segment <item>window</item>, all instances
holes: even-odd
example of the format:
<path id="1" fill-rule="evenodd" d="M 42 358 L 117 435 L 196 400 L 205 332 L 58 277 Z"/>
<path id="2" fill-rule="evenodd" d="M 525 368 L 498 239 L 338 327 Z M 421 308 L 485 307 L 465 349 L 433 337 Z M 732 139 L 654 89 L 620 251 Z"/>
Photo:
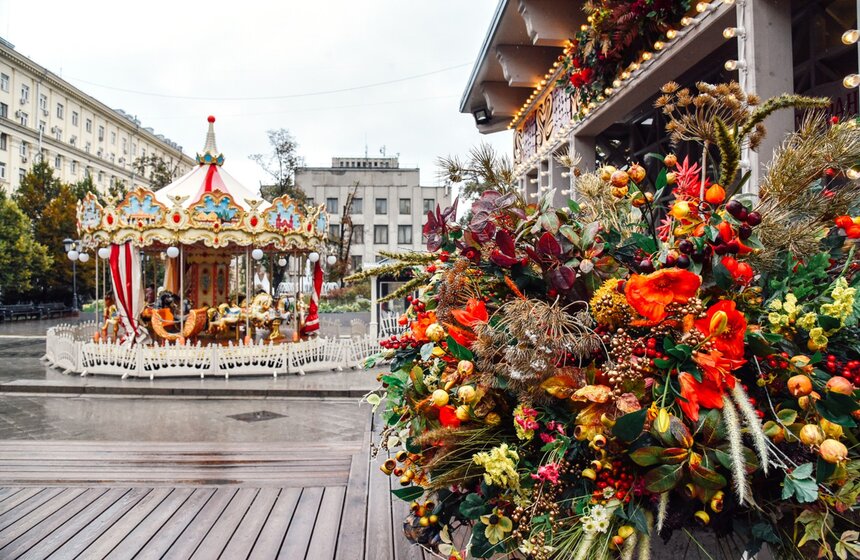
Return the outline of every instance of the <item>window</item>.
<path id="1" fill-rule="evenodd" d="M 99 142 L 104 141 L 105 135 L 105 127 L 100 125 L 98 128 L 98 138 Z"/>
<path id="2" fill-rule="evenodd" d="M 26 85 L 22 85 L 21 88 L 21 103 L 24 104 L 28 103 L 29 101 L 30 88 Z"/>
<path id="3" fill-rule="evenodd" d="M 351 268 L 353 272 L 358 272 L 362 267 L 362 255 L 351 255 L 350 260 Z"/>
<path id="4" fill-rule="evenodd" d="M 64 117 L 64 105 L 60 103 L 57 103 L 56 110 L 56 114 L 57 118 L 63 119 Z"/>
<path id="5" fill-rule="evenodd" d="M 114 145 L 116 144 L 116 132 L 111 132 L 111 144 Z"/>
<path id="6" fill-rule="evenodd" d="M 400 198 L 399 201 L 399 213 L 402 215 L 411 215 L 411 199 L 405 198 Z"/>
<path id="7" fill-rule="evenodd" d="M 0 90 L 7 92 L 9 91 L 10 83 L 10 77 L 4 73 L 0 73 Z"/>
<path id="8" fill-rule="evenodd" d="M 19 168 L 19 183 L 24 181 L 24 179 L 27 173 L 26 169 L 22 168 Z"/>
<path id="9" fill-rule="evenodd" d="M 424 198 L 423 201 L 423 212 L 425 216 L 429 212 L 433 212 L 435 209 L 435 200 L 431 198 Z"/>
<path id="10" fill-rule="evenodd" d="M 28 152 L 28 147 L 27 143 L 22 141 L 22 142 L 19 149 L 19 153 L 21 157 L 26 157 Z"/>
<path id="11" fill-rule="evenodd" d="M 70 170 L 72 174 L 76 173 L 77 169 L 77 162 L 74 160 L 73 160 L 70 165 Z"/>
<path id="12" fill-rule="evenodd" d="M 92 127 L 93 123 L 91 119 L 87 118 L 85 124 L 85 128 L 86 132 L 91 133 L 92 131 Z"/>
<path id="13" fill-rule="evenodd" d="M 54 168 L 58 170 L 61 169 L 62 163 L 62 159 L 60 155 L 56 155 L 54 161 Z"/>
<path id="14" fill-rule="evenodd" d="M 8 105 L 4 103 L 0 103 L 0 117 L 5 118 L 9 117 L 8 116 Z"/>
<path id="15" fill-rule="evenodd" d="M 21 112 L 19 112 L 19 123 L 23 126 L 28 126 L 29 117 L 27 113 Z"/>
<path id="16" fill-rule="evenodd" d="M 44 134 L 44 133 L 46 129 L 46 122 L 41 120 L 39 122 L 38 128 L 39 132 Z"/>
<path id="17" fill-rule="evenodd" d="M 332 240 L 339 240 L 341 232 L 340 228 L 340 224 L 329 224 L 329 238 Z"/>
<path id="18" fill-rule="evenodd" d="M 5 180 L 6 178 L 6 164 L 2 162 L 0 162 L 0 180 Z"/>
<path id="19" fill-rule="evenodd" d="M 326 198 L 326 212 L 330 214 L 338 214 L 338 198 Z"/>
<path id="20" fill-rule="evenodd" d="M 62 141 L 62 131 L 63 130 L 58 127 L 54 127 L 54 131 L 55 139 L 58 141 Z"/>
<path id="21" fill-rule="evenodd" d="M 350 214 L 354 215 L 363 213 L 363 198 L 354 198 L 352 204 L 350 211 Z"/>
<path id="22" fill-rule="evenodd" d="M 0 150 L 5 151 L 7 150 L 8 139 L 8 135 L 5 133 L 0 133 Z"/>
<path id="23" fill-rule="evenodd" d="M 388 225 L 374 225 L 374 244 L 388 244 Z"/>
<path id="24" fill-rule="evenodd" d="M 411 225 L 398 225 L 398 244 L 411 245 L 412 243 L 412 229 L 413 229 Z"/>
<path id="25" fill-rule="evenodd" d="M 99 171 L 98 174 L 97 179 L 99 183 L 103 183 L 104 181 L 104 173 L 103 171 Z"/>
<path id="26" fill-rule="evenodd" d="M 39 99 L 39 107 L 43 112 L 47 113 L 48 107 L 48 100 L 46 95 L 42 94 L 40 94 Z"/>
<path id="27" fill-rule="evenodd" d="M 122 138 L 122 150 L 123 154 L 127 154 L 128 153 L 127 146 L 127 140 L 126 138 Z"/>
<path id="28" fill-rule="evenodd" d="M 388 206 L 387 204 L 388 200 L 384 198 L 377 198 L 375 201 L 375 213 L 378 215 L 384 215 L 388 213 Z"/>
<path id="29" fill-rule="evenodd" d="M 71 119 L 73 127 L 74 126 L 78 126 L 79 124 L 79 113 L 73 110 Z"/>
<path id="30" fill-rule="evenodd" d="M 364 244 L 364 225 L 353 225 L 351 233 L 351 244 Z"/>
<path id="31" fill-rule="evenodd" d="M 87 141 L 85 145 L 85 151 L 88 153 L 90 153 L 91 149 L 91 142 Z"/>

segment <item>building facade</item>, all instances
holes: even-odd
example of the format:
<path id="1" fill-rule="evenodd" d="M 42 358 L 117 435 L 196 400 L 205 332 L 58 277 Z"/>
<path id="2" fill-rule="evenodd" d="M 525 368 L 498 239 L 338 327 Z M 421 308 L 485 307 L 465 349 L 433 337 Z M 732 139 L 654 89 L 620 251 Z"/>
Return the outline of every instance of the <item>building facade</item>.
<path id="1" fill-rule="evenodd" d="M 373 263 L 380 259 L 379 250 L 398 251 L 423 250 L 422 228 L 428 210 L 435 209 L 437 204 L 444 208 L 451 203 L 449 189 L 443 186 L 419 186 L 419 168 L 400 168 L 398 157 L 333 157 L 331 167 L 304 167 L 296 171 L 296 185 L 304 191 L 314 204 L 325 204 L 330 218 L 330 239 L 335 242 L 348 235 L 350 239 L 350 271 L 357 271 L 366 263 Z M 344 225 L 344 211 L 349 219 Z M 353 226 L 349 232 L 349 221 Z M 349 199 L 349 208 L 345 208 Z"/>
<path id="2" fill-rule="evenodd" d="M 0 187 L 9 194 L 17 189 L 21 179 L 40 157 L 56 170 L 55 174 L 62 182 L 75 183 L 90 174 L 97 188 L 104 191 L 120 180 L 130 187 L 134 185 L 150 186 L 148 180 L 135 173 L 133 164 L 136 159 L 153 155 L 162 158 L 178 176 L 190 170 L 194 164 L 193 159 L 183 153 L 181 146 L 148 128 L 141 127 L 140 121 L 120 110 L 114 110 L 76 88 L 56 75 L 14 50 L 14 46 L 0 38 Z"/>
<path id="3" fill-rule="evenodd" d="M 565 73 L 563 58 L 570 50 L 576 32 L 589 26 L 581 1 L 555 0 L 500 0 L 490 27 L 460 103 L 460 112 L 473 115 L 479 132 L 488 133 L 510 130 L 513 135 L 513 158 L 522 193 L 531 201 L 545 192 L 554 191 L 556 205 L 576 195 L 575 177 L 559 159 L 566 153 L 581 157 L 580 167 L 590 171 L 600 164 L 624 165 L 636 161 L 648 167 L 659 163 L 645 159 L 647 152 L 670 152 L 663 115 L 653 107 L 661 86 L 671 80 L 688 87 L 700 81 L 718 83 L 736 80 L 747 92 L 755 92 L 763 99 L 790 92 L 831 98 L 830 114 L 842 118 L 858 114 L 858 35 L 845 32 L 858 29 L 858 0 L 695 0 L 686 16 L 651 46 L 639 51 L 635 60 L 604 90 L 604 95 L 583 105 L 557 84 Z M 754 192 L 765 165 L 786 133 L 794 130 L 796 114 L 783 110 L 766 119 L 768 134 L 757 152 L 745 150 L 741 165 L 752 174 L 745 188 Z"/>

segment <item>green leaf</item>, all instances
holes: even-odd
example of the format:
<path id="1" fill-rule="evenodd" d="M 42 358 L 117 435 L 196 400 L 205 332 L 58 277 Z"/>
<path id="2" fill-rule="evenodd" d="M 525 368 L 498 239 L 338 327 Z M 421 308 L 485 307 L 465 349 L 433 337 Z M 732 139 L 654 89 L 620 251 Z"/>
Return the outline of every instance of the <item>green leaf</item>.
<path id="1" fill-rule="evenodd" d="M 635 440 L 642 432 L 646 417 L 647 409 L 643 409 L 623 415 L 617 419 L 615 424 L 612 429 L 613 435 L 622 440 L 628 442 Z"/>
<path id="2" fill-rule="evenodd" d="M 654 446 L 645 446 L 647 447 L 642 447 L 630 453 L 630 457 L 632 461 L 641 466 L 650 466 L 658 464 L 661 462 L 660 458 L 665 448 Z"/>
<path id="3" fill-rule="evenodd" d="M 813 463 L 806 463 L 795 468 L 791 473 L 787 473 L 783 482 L 782 499 L 785 500 L 794 497 L 799 503 L 811 503 L 817 501 L 818 497 L 818 486 L 812 477 Z"/>
<path id="4" fill-rule="evenodd" d="M 425 488 L 418 486 L 411 486 L 403 488 L 397 489 L 391 491 L 395 496 L 404 501 L 411 502 L 419 498 L 425 494 Z"/>
<path id="5" fill-rule="evenodd" d="M 662 465 L 647 472 L 644 478 L 646 489 L 651 492 L 658 493 L 666 492 L 676 487 L 683 477 L 683 465 Z"/>
<path id="6" fill-rule="evenodd" d="M 469 493 L 466 497 L 460 504 L 459 509 L 460 513 L 465 517 L 469 519 L 477 519 L 481 516 L 490 513 L 490 508 L 480 495 L 473 493 Z"/>
<path id="7" fill-rule="evenodd" d="M 581 208 L 579 204 L 575 201 L 572 199 L 568 199 L 567 204 L 572 213 L 577 214 L 581 213 Z"/>
<path id="8" fill-rule="evenodd" d="M 815 470 L 816 474 L 816 482 L 820 484 L 825 482 L 835 471 L 836 465 L 828 462 L 819 457 L 817 461 Z"/>
<path id="9" fill-rule="evenodd" d="M 744 467 L 746 472 L 750 474 L 756 471 L 760 467 L 757 455 L 750 449 L 746 447 L 742 447 L 742 453 L 744 461 Z M 715 449 L 715 455 L 719 463 L 725 468 L 730 470 L 733 468 L 731 454 L 725 450 L 729 448 L 728 443 L 720 449 Z"/>
<path id="10" fill-rule="evenodd" d="M 579 236 L 571 225 L 564 225 L 559 228 L 559 233 L 572 244 L 577 247 L 579 246 L 580 240 Z"/>
<path id="11" fill-rule="evenodd" d="M 798 414 L 797 410 L 789 409 L 781 409 L 776 415 L 779 420 L 784 424 L 788 426 L 792 424 L 796 421 Z"/>
<path id="12" fill-rule="evenodd" d="M 451 355 L 460 360 L 466 360 L 470 361 L 474 359 L 472 352 L 468 349 L 461 345 L 449 335 L 447 338 L 448 351 Z"/>
<path id="13" fill-rule="evenodd" d="M 818 317 L 818 324 L 826 331 L 834 330 L 838 329 L 843 325 L 839 319 L 825 315 L 821 314 Z"/>
<path id="14" fill-rule="evenodd" d="M 657 177 L 655 183 L 655 189 L 659 191 L 659 190 L 664 188 L 667 184 L 667 177 L 668 173 L 665 168 L 660 171 Z M 655 202 L 660 197 L 655 197 Z"/>
<path id="15" fill-rule="evenodd" d="M 636 232 L 631 235 L 631 239 L 635 245 L 637 247 L 641 249 L 646 253 L 651 254 L 657 252 L 657 247 L 655 241 L 651 236 Z"/>
<path id="16" fill-rule="evenodd" d="M 692 482 L 699 487 L 710 490 L 718 490 L 726 486 L 727 482 L 724 476 L 710 469 L 691 463 L 689 467 Z"/>
<path id="17" fill-rule="evenodd" d="M 647 521 L 643 509 L 636 504 L 636 502 L 630 502 L 625 509 L 620 507 L 614 510 L 614 514 L 619 518 L 630 521 L 636 530 L 644 534 L 648 534 L 649 532 Z"/>
<path id="18" fill-rule="evenodd" d="M 422 450 L 420 446 L 416 446 L 414 442 L 414 437 L 408 437 L 405 442 L 405 448 L 408 452 L 417 454 L 421 453 Z"/>
<path id="19" fill-rule="evenodd" d="M 774 544 L 778 544 L 782 541 L 776 534 L 772 525 L 763 522 L 759 522 L 751 527 L 752 536 L 762 541 Z"/>
<path id="20" fill-rule="evenodd" d="M 664 464 L 680 464 L 686 462 L 690 454 L 689 450 L 681 447 L 672 447 L 663 449 L 660 456 L 661 462 Z"/>
<path id="21" fill-rule="evenodd" d="M 821 416 L 834 423 L 847 428 L 852 428 L 857 426 L 857 423 L 855 422 L 850 414 L 844 414 L 835 412 L 830 408 L 834 401 L 829 399 L 832 395 L 830 392 L 824 399 L 820 400 L 815 403 L 816 409 Z M 838 405 L 835 406 L 839 409 Z"/>
<path id="22" fill-rule="evenodd" d="M 726 437 L 725 426 L 719 409 L 711 409 L 705 414 L 700 414 L 699 425 L 696 431 L 701 433 L 701 440 L 703 445 L 710 447 L 714 446 L 720 442 L 724 441 Z"/>

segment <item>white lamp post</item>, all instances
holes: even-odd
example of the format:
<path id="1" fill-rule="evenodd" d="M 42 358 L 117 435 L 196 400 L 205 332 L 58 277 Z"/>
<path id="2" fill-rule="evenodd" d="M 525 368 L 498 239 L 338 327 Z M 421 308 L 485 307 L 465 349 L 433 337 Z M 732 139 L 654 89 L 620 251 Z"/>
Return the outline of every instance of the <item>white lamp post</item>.
<path id="1" fill-rule="evenodd" d="M 72 261 L 73 267 L 73 300 L 72 305 L 76 312 L 79 310 L 79 303 L 76 282 L 76 265 L 77 261 L 86 262 L 90 257 L 85 253 L 80 253 L 81 244 L 81 240 L 74 240 L 70 238 L 63 239 L 63 246 L 68 258 Z"/>

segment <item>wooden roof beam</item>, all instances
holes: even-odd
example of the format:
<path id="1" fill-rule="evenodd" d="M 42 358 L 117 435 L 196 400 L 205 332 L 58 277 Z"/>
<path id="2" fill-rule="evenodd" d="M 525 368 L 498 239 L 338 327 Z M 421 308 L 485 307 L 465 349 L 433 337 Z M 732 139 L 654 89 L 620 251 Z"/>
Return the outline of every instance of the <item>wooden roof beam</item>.
<path id="1" fill-rule="evenodd" d="M 519 13 L 523 18 L 533 45 L 541 46 L 564 47 L 567 40 L 572 39 L 572 35 L 586 22 L 586 17 L 579 4 L 568 0 L 519 0 Z"/>
<path id="2" fill-rule="evenodd" d="M 502 68 L 504 77 L 510 87 L 521 88 L 535 88 L 543 78 L 546 72 L 561 53 L 560 49 L 552 47 L 539 47 L 519 45 L 500 45 L 495 48 L 498 61 Z"/>

